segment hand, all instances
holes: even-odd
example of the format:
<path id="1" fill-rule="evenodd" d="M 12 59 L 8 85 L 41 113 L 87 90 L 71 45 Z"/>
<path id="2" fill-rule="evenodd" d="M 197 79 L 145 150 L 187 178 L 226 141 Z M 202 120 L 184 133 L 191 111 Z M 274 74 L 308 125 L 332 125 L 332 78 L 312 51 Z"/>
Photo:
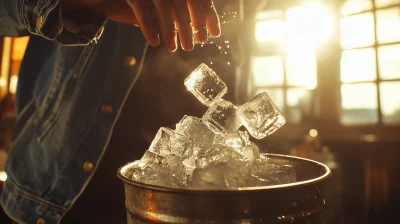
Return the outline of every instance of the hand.
<path id="1" fill-rule="evenodd" d="M 219 18 L 213 4 L 212 0 L 61 0 L 61 4 L 64 9 L 82 7 L 90 8 L 102 13 L 109 17 L 109 19 L 119 22 L 127 23 L 139 26 L 151 46 L 158 46 L 160 43 L 160 36 L 163 38 L 165 45 L 169 51 L 175 51 L 177 48 L 177 37 L 176 30 L 178 30 L 180 40 L 182 48 L 187 51 L 191 51 L 194 47 L 193 38 L 193 28 L 195 31 L 195 36 L 198 41 L 202 42 L 207 40 L 207 31 L 213 36 L 220 36 L 220 29 Z"/>

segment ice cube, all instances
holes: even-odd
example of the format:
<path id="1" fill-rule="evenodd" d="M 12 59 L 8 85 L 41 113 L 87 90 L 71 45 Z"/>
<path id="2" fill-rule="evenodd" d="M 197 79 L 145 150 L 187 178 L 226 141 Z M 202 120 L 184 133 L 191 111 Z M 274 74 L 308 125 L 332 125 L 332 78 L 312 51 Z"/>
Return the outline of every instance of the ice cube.
<path id="1" fill-rule="evenodd" d="M 161 163 L 164 158 L 164 157 L 158 154 L 151 151 L 147 150 L 144 154 L 141 159 L 138 163 L 138 167 L 140 168 L 144 168 L 148 166 L 153 166 Z"/>
<path id="2" fill-rule="evenodd" d="M 216 134 L 222 135 L 234 132 L 238 130 L 242 126 L 236 114 L 237 107 L 227 100 L 220 99 L 210 106 L 206 113 L 203 115 L 202 122 L 211 130 Z"/>
<path id="3" fill-rule="evenodd" d="M 245 146 L 241 152 L 242 157 L 243 156 L 250 161 L 253 161 L 259 158 L 260 157 L 260 153 L 259 148 L 255 143 L 251 142 Z"/>
<path id="4" fill-rule="evenodd" d="M 293 166 L 289 165 L 281 165 L 266 163 L 265 161 L 263 162 L 258 161 L 258 162 L 253 164 L 252 172 L 251 176 L 259 178 L 258 179 L 256 183 L 257 186 L 261 186 L 278 185 L 292 183 L 296 181 L 296 172 Z"/>
<path id="5" fill-rule="evenodd" d="M 277 130 L 285 124 L 285 118 L 280 110 L 270 98 L 267 93 L 264 92 L 259 94 L 252 99 L 247 103 L 239 107 L 237 113 L 239 118 L 241 122 L 246 128 L 249 131 L 250 135 L 257 139 L 261 139 L 271 134 Z"/>
<path id="6" fill-rule="evenodd" d="M 149 151 L 153 152 L 162 156 L 171 155 L 169 154 L 174 154 L 181 157 L 187 157 L 191 155 L 192 146 L 193 144 L 191 140 L 177 133 L 173 130 L 168 128 L 163 127 L 157 132 L 156 136 L 150 146 Z"/>
<path id="7" fill-rule="evenodd" d="M 194 148 L 194 151 L 191 156 L 183 160 L 183 162 L 182 162 L 185 168 L 187 176 L 190 178 L 191 178 L 193 171 L 196 167 L 196 162 L 197 156 L 199 152 L 199 150 L 198 148 Z"/>
<path id="8" fill-rule="evenodd" d="M 239 168 L 245 166 L 247 166 L 248 161 L 239 153 L 234 149 L 230 147 L 223 145 L 219 144 L 215 144 L 217 145 L 214 145 L 210 148 L 206 150 L 202 150 L 198 155 L 197 167 L 203 167 L 207 166 L 212 163 L 224 163 L 230 167 L 235 168 L 233 169 Z"/>
<path id="9" fill-rule="evenodd" d="M 226 186 L 224 174 L 226 169 L 226 165 L 222 163 L 213 163 L 208 165 L 203 168 L 196 168 L 193 173 L 191 186 L 195 188 L 210 189 L 222 189 L 226 188 Z"/>
<path id="10" fill-rule="evenodd" d="M 160 171 L 161 176 L 163 181 L 167 186 L 178 187 L 182 187 L 186 186 L 187 179 L 186 178 L 186 171 L 184 166 L 182 163 L 181 158 L 173 154 L 172 154 L 165 157 L 162 162 L 162 168 Z"/>
<path id="11" fill-rule="evenodd" d="M 246 186 L 247 180 L 250 176 L 251 172 L 248 161 L 232 148 L 224 145 L 216 145 L 206 150 L 202 150 L 199 154 L 197 161 L 198 162 L 197 167 L 193 172 L 192 183 L 194 187 L 215 188 L 223 188 L 227 187 L 234 188 Z"/>
<path id="12" fill-rule="evenodd" d="M 258 146 L 250 141 L 248 132 L 244 131 L 237 131 L 239 132 L 230 133 L 226 135 L 217 135 L 215 136 L 213 144 L 216 145 L 221 144 L 230 147 L 234 149 L 249 161 L 254 161 L 254 160 L 259 158 L 259 154 L 260 155 Z"/>
<path id="13" fill-rule="evenodd" d="M 193 142 L 193 147 L 196 148 L 207 148 L 211 146 L 212 144 L 213 139 L 215 135 L 214 134 L 210 129 L 202 123 L 200 118 L 185 115 L 181 120 L 176 126 L 175 132 L 188 138 L 192 140 Z"/>
<path id="14" fill-rule="evenodd" d="M 225 136 L 224 143 L 226 145 L 233 148 L 240 153 L 241 153 L 246 146 L 250 143 L 249 136 L 249 134 L 245 131 L 237 131 L 239 132 L 230 133 Z"/>
<path id="15" fill-rule="evenodd" d="M 191 93 L 194 94 L 201 103 L 209 107 L 215 100 L 222 98 L 224 94 L 225 95 L 227 91 L 227 87 L 225 83 L 219 78 L 213 70 L 209 68 L 206 64 L 203 63 L 199 66 L 185 79 L 184 84 Z"/>
<path id="16" fill-rule="evenodd" d="M 142 182 L 150 184 L 161 185 L 165 184 L 164 183 L 161 178 L 160 172 L 162 169 L 162 160 L 165 158 L 157 154 L 147 150 L 132 172 L 132 179 Z"/>
<path id="17" fill-rule="evenodd" d="M 242 166 L 244 167 L 237 168 L 227 167 L 224 174 L 225 182 L 228 188 L 232 188 L 247 187 L 249 182 L 248 180 L 251 176 L 251 169 L 248 167 L 250 166 Z"/>

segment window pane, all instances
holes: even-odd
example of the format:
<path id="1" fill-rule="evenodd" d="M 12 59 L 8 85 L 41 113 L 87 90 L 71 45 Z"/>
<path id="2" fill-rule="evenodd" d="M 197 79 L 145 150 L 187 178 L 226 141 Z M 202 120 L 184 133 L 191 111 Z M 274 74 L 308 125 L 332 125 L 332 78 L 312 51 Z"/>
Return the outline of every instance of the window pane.
<path id="1" fill-rule="evenodd" d="M 286 12 L 286 44 L 285 42 L 286 51 L 290 53 L 294 51 L 300 52 L 309 51 L 315 51 L 315 49 L 326 41 L 330 36 L 333 29 L 333 17 L 331 11 L 322 4 L 314 3 L 313 5 L 312 3 L 297 7 L 289 8 Z"/>
<path id="2" fill-rule="evenodd" d="M 400 0 L 375 0 L 375 3 L 376 7 L 383 7 L 392 5 L 396 4 L 400 4 Z"/>
<path id="3" fill-rule="evenodd" d="M 312 99 L 311 96 L 311 91 L 304 88 L 290 88 L 287 92 L 287 105 L 286 118 L 289 122 L 293 123 L 297 123 L 301 122 L 303 116 L 308 115 L 310 115 L 311 111 L 311 103 Z"/>
<path id="4" fill-rule="evenodd" d="M 341 104 L 342 108 L 341 121 L 344 124 L 372 124 L 377 123 L 378 119 L 377 114 L 377 89 L 375 83 L 369 83 L 365 84 L 346 84 L 342 85 L 341 90 Z"/>
<path id="5" fill-rule="evenodd" d="M 281 41 L 283 39 L 284 29 L 284 25 L 282 20 L 268 20 L 264 21 L 260 21 L 256 23 L 255 32 L 256 40 L 260 42 L 262 42 Z"/>
<path id="6" fill-rule="evenodd" d="M 387 43 L 400 41 L 400 7 L 393 7 L 395 8 L 391 8 L 382 10 L 378 10 L 376 15 L 377 17 L 377 35 L 378 43 Z"/>
<path id="7" fill-rule="evenodd" d="M 373 9 L 372 8 L 372 1 L 370 0 L 346 0 L 341 9 L 341 14 L 343 15 L 347 15 L 361 12 L 369 10 Z"/>
<path id="8" fill-rule="evenodd" d="M 272 56 L 270 57 L 254 57 L 252 61 L 252 67 L 254 78 L 254 84 L 259 87 L 264 86 L 283 85 L 283 74 L 284 76 L 282 57 L 278 56 Z"/>
<path id="9" fill-rule="evenodd" d="M 376 66 L 375 49 L 371 48 L 366 49 L 352 50 L 343 51 L 341 59 L 341 81 L 344 82 L 371 81 L 376 80 Z"/>
<path id="10" fill-rule="evenodd" d="M 372 13 L 364 13 L 359 15 L 351 16 L 341 18 L 340 24 L 341 40 L 341 46 L 346 49 L 359 47 L 370 46 L 374 44 L 374 19 Z"/>
<path id="11" fill-rule="evenodd" d="M 394 45 L 382 46 L 378 48 L 378 54 L 379 66 L 380 78 L 383 79 L 396 79 L 400 78 L 400 44 L 396 44 L 398 45 Z"/>
<path id="12" fill-rule="evenodd" d="M 380 93 L 381 107 L 383 122 L 387 124 L 395 124 L 393 123 L 399 124 L 400 122 L 400 82 L 384 82 L 380 84 Z"/>
<path id="13" fill-rule="evenodd" d="M 286 59 L 286 64 L 287 84 L 290 86 L 302 86 L 310 89 L 314 89 L 317 84 L 316 58 L 314 54 L 295 54 L 291 55 L 288 55 Z"/>
<path id="14" fill-rule="evenodd" d="M 379 87 L 380 87 L 379 91 L 380 91 L 381 106 L 383 123 L 390 124 L 399 124 L 400 122 L 400 82 L 382 82 Z"/>
<path id="15" fill-rule="evenodd" d="M 258 88 L 255 94 L 256 95 L 249 97 L 251 98 L 258 94 L 259 93 L 263 92 L 267 92 L 270 97 L 276 105 L 277 107 L 283 111 L 284 107 L 284 102 L 283 89 L 279 88 L 260 88 L 259 90 Z"/>

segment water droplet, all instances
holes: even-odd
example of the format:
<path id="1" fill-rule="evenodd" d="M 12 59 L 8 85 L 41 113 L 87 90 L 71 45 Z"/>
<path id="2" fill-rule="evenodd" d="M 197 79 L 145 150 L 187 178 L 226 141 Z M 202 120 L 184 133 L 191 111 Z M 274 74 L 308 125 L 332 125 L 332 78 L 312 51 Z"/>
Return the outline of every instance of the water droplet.
<path id="1" fill-rule="evenodd" d="M 210 64 L 213 64 L 213 62 L 210 62 Z"/>
<path id="2" fill-rule="evenodd" d="M 228 65 L 230 65 L 230 62 L 227 62 Z"/>
<path id="3" fill-rule="evenodd" d="M 227 54 L 226 50 L 225 53 L 226 54 Z"/>

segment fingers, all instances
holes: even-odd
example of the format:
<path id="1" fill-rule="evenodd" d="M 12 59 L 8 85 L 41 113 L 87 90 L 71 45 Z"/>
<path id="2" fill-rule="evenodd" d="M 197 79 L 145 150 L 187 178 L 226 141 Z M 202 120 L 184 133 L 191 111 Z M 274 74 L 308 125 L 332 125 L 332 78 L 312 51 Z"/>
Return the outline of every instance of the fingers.
<path id="1" fill-rule="evenodd" d="M 221 34 L 219 17 L 218 16 L 214 6 L 212 0 L 129 0 L 126 1 L 135 14 L 137 22 L 149 44 L 153 46 L 158 46 L 160 43 L 160 39 L 159 35 L 161 34 L 166 47 L 169 51 L 175 51 L 177 48 L 177 36 L 175 28 L 176 25 L 178 31 L 182 48 L 187 51 L 191 51 L 194 47 L 193 34 L 193 28 L 195 31 L 195 37 L 200 42 L 205 42 L 208 37 L 208 31 L 213 36 L 218 36 Z"/>
<path id="2" fill-rule="evenodd" d="M 151 46 L 158 46 L 160 43 L 159 33 L 160 33 L 157 17 L 154 12 L 154 7 L 152 2 L 148 0 L 135 0 L 133 5 L 130 0 L 127 0 L 128 5 L 131 7 L 136 17 L 138 23 L 143 33 L 143 34 Z"/>
<path id="3" fill-rule="evenodd" d="M 207 5 L 208 5 L 208 9 L 206 13 L 206 22 L 207 28 L 212 36 L 217 37 L 219 37 L 221 34 L 220 22 L 219 17 L 212 1 L 213 0 L 208 0 Z"/>
<path id="4" fill-rule="evenodd" d="M 177 48 L 177 40 L 174 21 L 173 10 L 173 5 L 171 1 L 161 0 L 153 0 L 154 6 L 156 10 L 161 33 L 165 43 L 166 48 L 170 51 L 175 51 Z"/>
<path id="5" fill-rule="evenodd" d="M 189 51 L 193 50 L 194 46 L 193 35 L 193 30 L 192 30 L 190 14 L 187 5 L 187 0 L 173 0 L 173 4 L 175 19 L 178 31 L 181 44 L 181 46 L 185 51 Z"/>
<path id="6" fill-rule="evenodd" d="M 196 39 L 201 42 L 203 42 L 207 40 L 206 19 L 206 8 L 204 3 L 207 1 L 201 0 L 187 0 L 188 6 L 193 27 L 194 27 L 195 31 Z"/>

